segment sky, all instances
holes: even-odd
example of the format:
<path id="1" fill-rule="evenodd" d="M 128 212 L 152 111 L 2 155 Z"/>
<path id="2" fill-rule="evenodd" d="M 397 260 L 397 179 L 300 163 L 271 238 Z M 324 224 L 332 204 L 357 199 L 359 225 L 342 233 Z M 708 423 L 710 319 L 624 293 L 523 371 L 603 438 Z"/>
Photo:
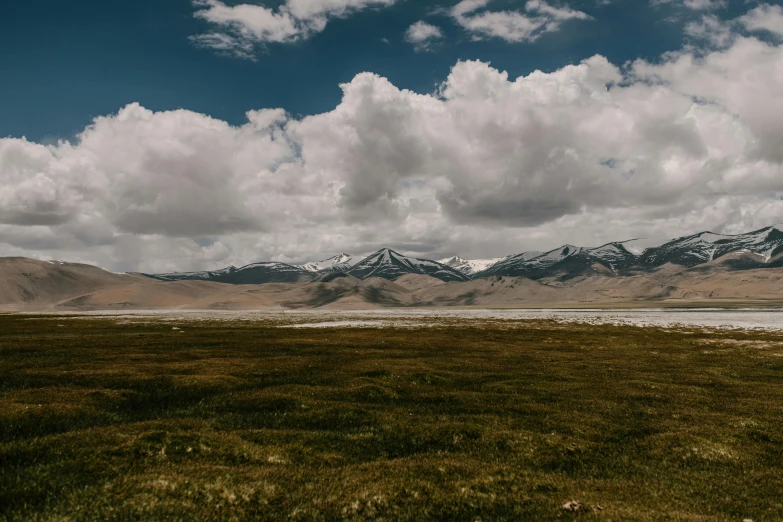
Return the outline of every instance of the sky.
<path id="1" fill-rule="evenodd" d="M 0 6 L 0 214 L 0 255 L 87 262 L 117 271 L 159 272 L 210 269 L 267 260 L 296 263 L 323 259 L 342 252 L 359 255 L 384 247 L 425 258 L 491 258 L 571 244 L 588 247 L 638 237 L 654 242 L 701 231 L 739 233 L 783 222 L 783 8 L 780 3 L 751 0 L 223 0 L 141 0 L 126 2 L 28 0 Z"/>

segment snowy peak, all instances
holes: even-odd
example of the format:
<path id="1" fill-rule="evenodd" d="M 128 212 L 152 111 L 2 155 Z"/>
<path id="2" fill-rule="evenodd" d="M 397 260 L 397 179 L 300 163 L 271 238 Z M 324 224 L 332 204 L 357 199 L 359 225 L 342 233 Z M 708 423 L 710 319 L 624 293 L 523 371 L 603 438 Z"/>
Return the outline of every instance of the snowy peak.
<path id="1" fill-rule="evenodd" d="M 217 278 L 225 276 L 236 271 L 238 269 L 234 266 L 230 266 L 223 269 L 212 271 L 190 272 L 180 272 L 156 274 L 143 274 L 149 277 L 165 281 L 196 280 L 214 280 Z"/>
<path id="2" fill-rule="evenodd" d="M 596 261 L 614 265 L 623 265 L 636 262 L 638 257 L 627 249 L 623 242 L 614 242 L 595 248 L 584 250 L 584 254 L 590 258 Z"/>
<path id="3" fill-rule="evenodd" d="M 362 259 L 343 253 L 322 261 L 296 266 L 284 263 L 268 262 L 255 263 L 238 268 L 232 266 L 219 270 L 199 272 L 156 274 L 148 276 L 164 281 L 197 280 L 239 284 L 257 284 L 273 282 L 295 282 L 312 281 L 321 276 L 336 273 L 346 273 L 361 279 L 377 277 L 393 280 L 407 274 L 421 274 L 437 278 L 443 281 L 460 281 L 491 276 L 523 277 L 539 280 L 563 280 L 595 273 L 621 275 L 650 270 L 668 263 L 688 267 L 694 267 L 733 253 L 751 253 L 761 259 L 735 269 L 766 268 L 783 265 L 783 225 L 776 225 L 743 234 L 733 235 L 704 232 L 674 239 L 662 245 L 643 249 L 651 243 L 641 239 L 622 242 L 611 242 L 595 248 L 578 247 L 570 244 L 545 252 L 527 252 L 498 259 L 482 259 L 470 260 L 457 256 L 436 261 L 405 256 L 389 248 L 384 248 Z"/>
<path id="4" fill-rule="evenodd" d="M 672 240 L 660 246 L 646 249 L 641 257 L 643 263 L 653 266 L 660 266 L 667 263 L 671 263 L 690 267 L 709 262 L 730 253 L 737 252 L 747 252 L 759 255 L 767 261 L 783 251 L 783 227 L 777 225 L 744 234 L 734 235 L 717 234 L 710 232 L 705 232 Z"/>
<path id="5" fill-rule="evenodd" d="M 466 275 L 470 276 L 483 271 L 505 258 L 468 260 L 458 256 L 453 257 L 440 260 L 438 262 L 461 272 Z"/>
<path id="6" fill-rule="evenodd" d="M 457 270 L 440 262 L 406 256 L 388 248 L 384 248 L 370 255 L 352 267 L 347 273 L 360 279 L 366 279 L 370 277 L 379 277 L 392 280 L 407 274 L 418 274 L 427 275 L 445 281 L 468 281 L 469 277 Z"/>
<path id="7" fill-rule="evenodd" d="M 296 265 L 307 271 L 316 273 L 321 272 L 326 272 L 345 271 L 350 268 L 353 256 L 345 253 L 342 253 L 328 259 L 321 261 L 308 263 L 301 265 Z"/>
<path id="8" fill-rule="evenodd" d="M 162 274 L 144 274 L 150 277 L 165 281 L 202 280 L 233 284 L 254 284 L 300 282 L 311 280 L 313 275 L 299 267 L 283 263 L 273 262 L 257 262 L 238 268 L 231 266 L 221 270 L 198 272 Z"/>
<path id="9" fill-rule="evenodd" d="M 565 245 L 556 249 L 544 253 L 538 252 L 527 252 L 507 257 L 498 262 L 480 274 L 482 275 L 497 275 L 530 277 L 535 273 L 541 272 L 565 259 L 582 251 L 582 249 L 571 245 Z"/>
<path id="10" fill-rule="evenodd" d="M 579 254 L 585 249 L 571 245 L 565 245 L 561 247 L 545 253 L 539 256 L 530 259 L 530 263 L 541 266 L 550 266 L 572 256 Z"/>
<path id="11" fill-rule="evenodd" d="M 630 267 L 636 263 L 637 257 L 626 249 L 622 243 L 609 243 L 596 248 L 577 247 L 573 245 L 566 245 L 544 253 L 524 253 L 506 258 L 477 275 L 480 277 L 496 275 L 501 276 L 525 277 L 533 279 L 541 279 L 547 277 L 573 277 L 589 272 L 595 264 L 602 265 L 614 273 Z"/>

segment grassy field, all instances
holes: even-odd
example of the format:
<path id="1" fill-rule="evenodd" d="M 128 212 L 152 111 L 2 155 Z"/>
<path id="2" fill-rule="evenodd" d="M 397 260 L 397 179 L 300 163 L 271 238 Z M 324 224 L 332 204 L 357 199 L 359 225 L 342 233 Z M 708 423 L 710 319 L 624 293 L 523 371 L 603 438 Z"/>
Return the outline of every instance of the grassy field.
<path id="1" fill-rule="evenodd" d="M 777 335 L 568 325 L 542 322 L 491 322 L 413 329 L 283 329 L 267 323 L 181 323 L 152 322 L 122 324 L 119 320 L 0 315 L 0 520 L 627 520 L 783 520 L 783 337 Z M 574 512 L 562 506 L 574 500 Z"/>

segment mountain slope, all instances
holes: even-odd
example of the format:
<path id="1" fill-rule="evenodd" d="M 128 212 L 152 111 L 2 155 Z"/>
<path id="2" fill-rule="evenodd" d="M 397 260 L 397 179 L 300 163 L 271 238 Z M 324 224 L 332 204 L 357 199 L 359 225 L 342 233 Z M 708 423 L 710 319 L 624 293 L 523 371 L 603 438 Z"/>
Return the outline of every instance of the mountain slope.
<path id="1" fill-rule="evenodd" d="M 164 281 L 199 280 L 235 284 L 293 283 L 311 281 L 316 275 L 302 268 L 284 263 L 267 262 L 265 263 L 255 263 L 238 268 L 232 266 L 221 270 L 201 272 L 158 274 L 142 274 L 148 277 Z"/>
<path id="2" fill-rule="evenodd" d="M 475 274 L 476 278 L 495 276 L 522 277 L 526 277 L 530 278 L 535 273 L 541 272 L 550 266 L 572 255 L 578 248 L 568 245 L 559 248 L 546 253 L 536 252 L 526 252 L 519 254 L 506 257 L 483 271 Z"/>
<path id="3" fill-rule="evenodd" d="M 482 272 L 475 277 L 501 276 L 514 277 L 524 277 L 535 280 L 547 277 L 561 277 L 570 278 L 589 270 L 594 270 L 595 265 L 606 268 L 612 273 L 629 268 L 636 263 L 636 256 L 625 249 L 621 243 L 611 243 L 595 248 L 585 248 L 566 245 L 542 254 L 528 252 L 506 258 Z"/>
<path id="4" fill-rule="evenodd" d="M 783 226 L 778 225 L 739 235 L 724 235 L 705 232 L 672 240 L 660 246 L 646 249 L 641 256 L 641 262 L 646 265 L 653 266 L 659 266 L 669 263 L 690 267 L 709 262 L 729 253 L 745 251 L 759 255 L 768 260 L 780 253 L 783 253 Z"/>
<path id="5" fill-rule="evenodd" d="M 566 245 L 548 252 L 538 255 L 534 253 L 525 253 L 506 258 L 477 275 L 475 277 L 501 276 L 512 277 L 524 277 L 535 280 L 550 278 L 565 280 L 584 275 L 594 273 L 621 274 L 638 267 L 639 257 L 627 250 L 621 242 L 613 242 L 594 248 L 576 247 L 572 245 Z"/>
<path id="6" fill-rule="evenodd" d="M 384 248 L 372 254 L 352 267 L 347 273 L 360 279 L 365 279 L 371 277 L 378 277 L 393 280 L 407 274 L 421 274 L 430 276 L 443 281 L 466 281 L 471 279 L 461 272 L 439 262 L 405 256 L 390 249 Z"/>
<path id="7" fill-rule="evenodd" d="M 146 279 L 139 276 L 124 274 L 115 274 L 90 265 L 52 261 L 42 261 L 26 258 L 0 258 L 0 304 L 19 306 L 47 306 L 62 300 L 89 293 L 104 288 L 119 286 Z"/>
<path id="8" fill-rule="evenodd" d="M 505 258 L 468 260 L 458 256 L 439 260 L 438 262 L 455 269 L 468 276 L 471 276 L 487 269 L 503 259 Z"/>
<path id="9" fill-rule="evenodd" d="M 308 263 L 301 265 L 295 265 L 307 271 L 316 273 L 323 272 L 345 272 L 352 266 L 353 256 L 343 253 L 326 260 Z"/>
<path id="10" fill-rule="evenodd" d="M 231 266 L 223 269 L 212 271 L 190 272 L 160 273 L 162 274 L 140 274 L 148 277 L 163 281 L 182 281 L 191 280 L 212 281 L 216 281 L 220 279 L 229 277 L 232 273 L 237 271 L 237 267 Z"/>

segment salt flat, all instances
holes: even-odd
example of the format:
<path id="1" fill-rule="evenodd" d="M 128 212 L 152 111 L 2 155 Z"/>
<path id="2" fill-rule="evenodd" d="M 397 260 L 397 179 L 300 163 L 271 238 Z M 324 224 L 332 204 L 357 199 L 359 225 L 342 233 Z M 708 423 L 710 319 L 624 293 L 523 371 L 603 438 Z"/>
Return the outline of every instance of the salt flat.
<path id="1" fill-rule="evenodd" d="M 206 321 L 256 321 L 284 326 L 333 328 L 344 327 L 387 328 L 471 324 L 484 321 L 500 321 L 513 322 L 537 320 L 598 325 L 618 325 L 673 328 L 690 327 L 779 331 L 783 330 L 783 308 L 769 308 L 722 309 L 714 308 L 639 308 L 630 309 L 387 309 L 340 311 L 324 310 L 284 311 L 224 311 L 202 310 L 161 310 L 115 311 L 56 313 L 52 316 L 116 317 L 132 321 L 146 321 L 151 319 L 175 322 Z"/>

